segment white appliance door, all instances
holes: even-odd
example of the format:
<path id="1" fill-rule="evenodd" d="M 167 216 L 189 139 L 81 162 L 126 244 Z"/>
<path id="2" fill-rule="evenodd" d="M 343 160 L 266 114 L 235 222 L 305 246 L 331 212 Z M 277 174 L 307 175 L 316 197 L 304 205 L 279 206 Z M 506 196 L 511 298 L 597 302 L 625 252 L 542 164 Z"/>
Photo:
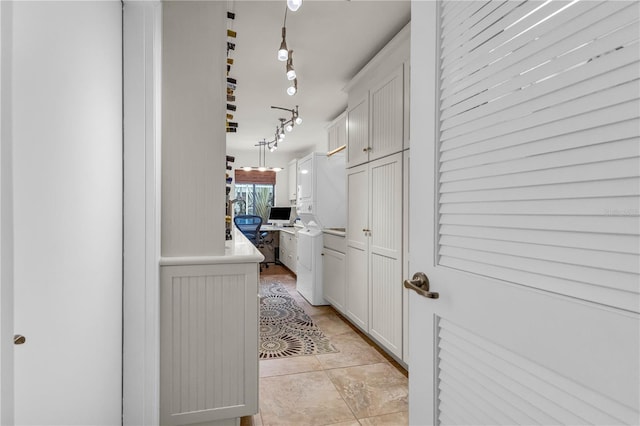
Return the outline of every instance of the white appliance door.
<path id="1" fill-rule="evenodd" d="M 14 202 L 14 302 L 15 334 L 25 335 L 26 341 L 14 347 L 15 375 L 15 424 L 71 425 L 75 424 L 112 425 L 122 422 L 122 166 L 122 7 L 120 2 L 13 2 L 12 27 L 13 49 L 10 64 L 3 62 L 3 77 L 6 66 L 12 65 L 13 198 Z M 2 38 L 6 29 L 3 15 Z"/>
<path id="2" fill-rule="evenodd" d="M 313 156 L 307 156 L 298 162 L 298 173 L 297 177 L 298 187 L 298 203 L 303 202 L 310 202 L 313 198 L 313 178 L 314 180 L 313 171 Z"/>
<path id="3" fill-rule="evenodd" d="M 311 300 L 313 292 L 314 279 L 313 270 L 313 238 L 310 234 L 309 228 L 304 228 L 298 232 L 297 255 L 296 273 L 297 277 L 296 282 L 296 288 L 298 292 L 304 296 L 307 300 Z"/>
<path id="4" fill-rule="evenodd" d="M 431 284 L 410 293 L 410 424 L 639 424 L 639 409 L 638 230 L 638 133 L 637 40 L 638 7 L 626 2 L 506 2 L 494 7 L 492 2 L 416 2 L 412 2 L 411 193 L 410 271 L 426 273 Z"/>
<path id="5" fill-rule="evenodd" d="M 312 257 L 313 253 L 313 237 L 308 228 L 306 228 L 298 232 L 298 248 L 297 246 L 298 254 L 298 265 L 303 268 L 307 270 L 312 270 L 313 261 Z"/>

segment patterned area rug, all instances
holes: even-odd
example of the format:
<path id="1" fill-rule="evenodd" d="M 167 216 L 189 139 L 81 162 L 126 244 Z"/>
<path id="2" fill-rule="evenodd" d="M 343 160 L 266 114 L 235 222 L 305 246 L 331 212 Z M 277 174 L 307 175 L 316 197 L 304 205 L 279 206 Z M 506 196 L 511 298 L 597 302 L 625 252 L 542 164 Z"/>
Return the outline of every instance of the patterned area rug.
<path id="1" fill-rule="evenodd" d="M 281 284 L 276 282 L 261 285 L 260 310 L 260 343 L 259 347 L 261 359 L 267 359 L 338 352 L 329 340 L 304 311 L 295 301 Z"/>

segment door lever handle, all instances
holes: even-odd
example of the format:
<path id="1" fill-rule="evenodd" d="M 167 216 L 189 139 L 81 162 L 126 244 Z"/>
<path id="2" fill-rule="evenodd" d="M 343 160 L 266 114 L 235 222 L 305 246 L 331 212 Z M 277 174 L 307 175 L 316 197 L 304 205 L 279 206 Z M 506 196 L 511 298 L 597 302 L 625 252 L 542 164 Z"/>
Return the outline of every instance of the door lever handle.
<path id="1" fill-rule="evenodd" d="M 429 291 L 429 282 L 428 277 L 423 272 L 418 272 L 413 275 L 412 280 L 404 280 L 404 287 L 415 291 L 419 294 L 425 297 L 433 299 L 439 299 L 439 293 Z"/>

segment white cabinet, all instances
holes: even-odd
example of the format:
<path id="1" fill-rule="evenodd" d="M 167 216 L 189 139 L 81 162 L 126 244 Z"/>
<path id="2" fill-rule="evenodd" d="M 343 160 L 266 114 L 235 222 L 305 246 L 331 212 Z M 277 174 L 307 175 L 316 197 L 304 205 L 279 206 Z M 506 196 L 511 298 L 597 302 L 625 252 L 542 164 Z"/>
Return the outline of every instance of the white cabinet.
<path id="1" fill-rule="evenodd" d="M 347 111 L 347 160 L 346 158 L 347 167 L 352 167 L 364 163 L 368 161 L 369 139 L 369 99 L 367 94 L 352 105 Z"/>
<path id="2" fill-rule="evenodd" d="M 348 93 L 347 122 L 347 167 L 353 167 L 399 152 L 408 147 L 409 103 L 409 82 L 410 26 L 407 25 L 348 83 L 344 90 Z"/>
<path id="3" fill-rule="evenodd" d="M 347 293 L 345 315 L 363 330 L 368 332 L 368 239 L 367 235 L 369 208 L 368 166 L 367 164 L 347 170 L 347 213 L 346 256 Z"/>
<path id="4" fill-rule="evenodd" d="M 173 265 L 161 267 L 160 304 L 160 424 L 169 425 L 201 424 L 255 414 L 258 410 L 258 263 L 261 257 L 256 251 L 254 263 L 236 263 L 244 260 L 229 258 L 228 263 L 200 265 L 196 264 L 180 264 L 180 259 Z M 234 236 L 234 242 L 243 238 Z M 245 239 L 245 247 L 251 244 Z"/>
<path id="5" fill-rule="evenodd" d="M 348 223 L 347 229 L 346 254 L 347 295 L 345 313 L 350 319 L 390 352 L 402 359 L 402 322 L 403 318 L 402 257 L 402 216 L 403 162 L 401 152 L 348 170 L 347 175 Z"/>
<path id="6" fill-rule="evenodd" d="M 314 192 L 313 179 L 315 175 L 314 170 L 315 164 L 311 155 L 297 161 L 297 206 L 300 207 L 304 204 L 309 205 L 313 199 Z"/>
<path id="7" fill-rule="evenodd" d="M 292 159 L 288 164 L 288 199 L 295 201 L 297 198 L 297 159 Z"/>
<path id="8" fill-rule="evenodd" d="M 370 190 L 369 211 L 369 286 L 369 295 L 370 317 L 369 334 L 398 357 L 402 357 L 402 297 L 403 293 L 402 278 L 402 154 L 398 153 L 369 163 L 369 186 Z"/>
<path id="9" fill-rule="evenodd" d="M 370 133 L 368 153 L 371 161 L 403 150 L 403 121 L 404 117 L 403 108 L 404 88 L 403 84 L 404 78 L 403 65 L 401 65 L 369 90 L 370 108 Z"/>
<path id="10" fill-rule="evenodd" d="M 323 228 L 344 227 L 345 223 L 346 210 L 344 202 L 345 196 L 345 167 L 344 154 L 340 152 L 330 156 L 325 153 L 313 152 L 298 160 L 298 194 L 296 206 L 296 212 L 305 225 L 314 223 L 313 227 Z"/>
<path id="11" fill-rule="evenodd" d="M 345 236 L 330 234 L 325 232 L 323 236 L 323 250 L 322 254 L 323 262 L 323 283 L 324 299 L 328 301 L 336 310 L 346 315 L 345 309 L 346 293 L 345 248 Z"/>
<path id="12" fill-rule="evenodd" d="M 328 152 L 331 152 L 346 145 L 347 141 L 347 114 L 348 113 L 344 112 L 333 121 L 330 125 L 328 129 Z"/>
<path id="13" fill-rule="evenodd" d="M 404 96 L 404 64 L 402 64 L 376 83 L 360 97 L 347 109 L 347 167 L 353 167 L 403 150 L 404 144 L 405 107 Z"/>
<path id="14" fill-rule="evenodd" d="M 279 258 L 280 262 L 293 272 L 296 273 L 297 254 L 297 236 L 295 232 L 283 231 L 282 229 L 279 233 Z"/>

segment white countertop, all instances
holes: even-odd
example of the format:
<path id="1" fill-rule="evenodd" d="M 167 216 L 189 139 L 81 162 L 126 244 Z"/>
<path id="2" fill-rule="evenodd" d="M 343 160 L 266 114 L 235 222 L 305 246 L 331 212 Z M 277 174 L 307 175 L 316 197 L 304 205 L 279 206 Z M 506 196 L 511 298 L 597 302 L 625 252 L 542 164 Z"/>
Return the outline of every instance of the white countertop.
<path id="1" fill-rule="evenodd" d="M 220 264 L 257 263 L 264 261 L 264 256 L 260 252 L 238 229 L 234 227 L 233 232 L 233 239 L 225 242 L 225 254 L 218 256 L 198 256 L 176 257 L 162 257 L 160 260 L 160 266 L 195 265 Z"/>
<path id="2" fill-rule="evenodd" d="M 278 226 L 268 225 L 264 225 L 259 229 L 262 231 L 278 231 L 288 233 L 294 235 L 301 229 L 303 229 L 303 227 L 297 226 L 296 225 L 292 226 Z"/>

